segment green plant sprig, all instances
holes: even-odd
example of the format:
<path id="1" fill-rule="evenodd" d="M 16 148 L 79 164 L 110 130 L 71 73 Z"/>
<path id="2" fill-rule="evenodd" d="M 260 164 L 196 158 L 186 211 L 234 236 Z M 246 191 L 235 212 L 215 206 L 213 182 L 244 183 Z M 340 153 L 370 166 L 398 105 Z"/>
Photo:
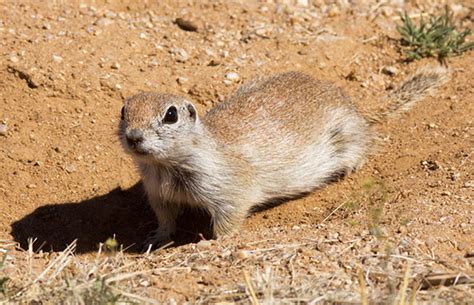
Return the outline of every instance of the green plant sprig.
<path id="1" fill-rule="evenodd" d="M 443 15 L 439 16 L 432 16 L 428 22 L 421 18 L 419 25 L 415 25 L 407 12 L 399 13 L 402 23 L 401 25 L 397 25 L 397 30 L 401 36 L 401 44 L 406 47 L 405 56 L 408 61 L 417 60 L 426 57 L 437 57 L 440 62 L 445 63 L 450 56 L 456 56 L 474 48 L 474 42 L 466 42 L 466 38 L 471 34 L 471 29 L 466 29 L 461 32 L 456 30 L 453 20 L 453 14 L 446 5 Z"/>

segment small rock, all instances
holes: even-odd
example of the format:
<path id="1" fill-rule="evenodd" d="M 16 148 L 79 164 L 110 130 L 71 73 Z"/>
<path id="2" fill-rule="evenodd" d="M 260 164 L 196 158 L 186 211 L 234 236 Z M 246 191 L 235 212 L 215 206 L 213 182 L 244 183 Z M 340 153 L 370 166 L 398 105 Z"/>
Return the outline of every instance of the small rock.
<path id="1" fill-rule="evenodd" d="M 114 21 L 108 18 L 104 17 L 102 18 L 100 18 L 94 22 L 94 24 L 101 27 L 105 27 L 110 25 L 114 23 Z"/>
<path id="2" fill-rule="evenodd" d="M 213 59 L 208 63 L 209 64 L 207 65 L 212 67 L 220 65 L 220 62 L 214 59 Z"/>
<path id="3" fill-rule="evenodd" d="M 469 14 L 469 7 L 466 7 L 461 4 L 453 4 L 449 6 L 452 12 L 453 12 L 456 17 L 458 17 L 462 16 L 466 14 Z"/>
<path id="4" fill-rule="evenodd" d="M 17 63 L 19 62 L 19 58 L 15 55 L 11 55 L 9 59 L 12 63 Z"/>
<path id="5" fill-rule="evenodd" d="M 401 238 L 399 243 L 401 247 L 405 248 L 409 246 L 409 242 L 405 239 Z"/>
<path id="6" fill-rule="evenodd" d="M 426 239 L 425 244 L 428 248 L 432 248 L 433 247 L 435 242 L 433 238 L 430 236 Z"/>
<path id="7" fill-rule="evenodd" d="M 0 124 L 0 136 L 7 136 L 8 132 L 8 126 L 5 124 Z"/>
<path id="8" fill-rule="evenodd" d="M 455 181 L 459 179 L 461 175 L 460 173 L 456 172 L 450 172 L 449 174 L 448 172 L 448 177 L 451 181 Z"/>
<path id="9" fill-rule="evenodd" d="M 172 48 L 170 51 L 171 54 L 175 55 L 177 63 L 178 62 L 185 62 L 189 59 L 189 55 L 188 54 L 184 49 L 178 48 Z"/>
<path id="10" fill-rule="evenodd" d="M 51 30 L 51 25 L 48 23 L 46 23 L 42 25 L 42 29 L 49 30 Z"/>
<path id="11" fill-rule="evenodd" d="M 54 54 L 52 57 L 53 61 L 57 63 L 61 63 L 63 60 L 63 58 L 61 56 L 57 55 Z"/>
<path id="12" fill-rule="evenodd" d="M 470 188 L 474 187 L 474 181 L 466 181 L 463 185 L 464 188 Z"/>
<path id="13" fill-rule="evenodd" d="M 297 225 L 294 225 L 292 228 L 292 230 L 296 231 L 301 229 L 301 227 Z"/>
<path id="14" fill-rule="evenodd" d="M 108 10 L 107 10 L 104 15 L 105 17 L 113 19 L 117 17 L 117 14 L 115 12 Z"/>
<path id="15" fill-rule="evenodd" d="M 447 191 L 442 191 L 441 194 L 443 196 L 451 196 L 451 192 Z"/>
<path id="16" fill-rule="evenodd" d="M 297 0 L 296 3 L 299 6 L 303 7 L 307 7 L 309 5 L 309 1 L 307 0 Z"/>
<path id="17" fill-rule="evenodd" d="M 154 58 L 150 61 L 149 66 L 150 67 L 157 67 L 159 65 L 159 61 L 155 58 Z"/>
<path id="18" fill-rule="evenodd" d="M 405 234 L 407 233 L 407 229 L 406 226 L 403 225 L 401 226 L 397 229 L 397 233 L 401 234 Z"/>
<path id="19" fill-rule="evenodd" d="M 185 31 L 189 31 L 194 32 L 198 30 L 198 27 L 192 22 L 188 20 L 186 20 L 182 18 L 177 18 L 175 21 L 179 28 Z"/>
<path id="20" fill-rule="evenodd" d="M 120 64 L 116 62 L 112 64 L 111 67 L 112 69 L 116 69 L 116 70 L 120 69 Z"/>
<path id="21" fill-rule="evenodd" d="M 181 85 L 183 85 L 187 83 L 188 82 L 188 78 L 184 77 L 178 77 L 177 79 L 177 83 Z"/>
<path id="22" fill-rule="evenodd" d="M 202 240 L 200 241 L 195 245 L 199 248 L 204 249 L 210 248 L 212 244 L 211 241 L 207 240 Z"/>
<path id="23" fill-rule="evenodd" d="M 339 15 L 340 13 L 340 11 L 338 7 L 336 6 L 334 6 L 330 8 L 328 12 L 328 16 L 330 17 L 334 17 Z"/>
<path id="24" fill-rule="evenodd" d="M 236 72 L 230 72 L 225 75 L 225 78 L 231 81 L 237 81 L 241 78 L 240 77 Z"/>
<path id="25" fill-rule="evenodd" d="M 439 166 L 437 162 L 436 161 L 428 160 L 423 160 L 421 163 L 422 166 L 426 169 L 433 171 L 439 169 Z"/>
<path id="26" fill-rule="evenodd" d="M 386 17 L 390 17 L 393 13 L 393 8 L 388 6 L 385 6 L 381 8 L 382 12 L 382 14 Z"/>
<path id="27" fill-rule="evenodd" d="M 76 167 L 72 164 L 67 164 L 65 167 L 66 172 L 71 173 L 75 172 L 76 171 Z"/>
<path id="28" fill-rule="evenodd" d="M 250 255 L 249 251 L 244 250 L 240 250 L 235 253 L 235 258 L 238 259 L 242 260 L 247 259 Z"/>
<path id="29" fill-rule="evenodd" d="M 28 184 L 26 187 L 29 189 L 33 189 L 37 187 L 35 184 Z"/>
<path id="30" fill-rule="evenodd" d="M 398 69 L 392 66 L 385 66 L 384 68 L 383 66 L 382 72 L 387 75 L 392 76 L 396 75 L 397 73 L 398 75 Z"/>
<path id="31" fill-rule="evenodd" d="M 140 32 L 140 36 L 139 34 L 140 39 L 146 39 L 147 37 L 146 33 L 142 32 L 141 34 Z"/>

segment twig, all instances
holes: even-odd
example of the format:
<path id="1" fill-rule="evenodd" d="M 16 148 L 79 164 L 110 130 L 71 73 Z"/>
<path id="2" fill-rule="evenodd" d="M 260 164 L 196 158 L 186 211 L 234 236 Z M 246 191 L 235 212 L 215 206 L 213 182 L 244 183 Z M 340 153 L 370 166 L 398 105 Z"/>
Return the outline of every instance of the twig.
<path id="1" fill-rule="evenodd" d="M 416 295 L 420 286 L 420 282 L 418 281 L 413 287 L 413 288 L 410 295 L 409 301 L 409 305 L 414 305 L 415 303 Z"/>
<path id="2" fill-rule="evenodd" d="M 320 223 L 321 224 L 325 222 L 327 220 L 339 209 L 349 201 L 345 201 L 342 203 L 331 212 L 327 217 L 323 219 Z"/>
<path id="3" fill-rule="evenodd" d="M 247 287 L 250 293 L 252 302 L 253 305 L 259 305 L 259 303 L 253 288 L 248 274 L 245 270 L 243 272 Z"/>
<path id="4" fill-rule="evenodd" d="M 408 261 L 406 269 L 404 275 L 402 286 L 400 289 L 400 296 L 399 305 L 405 305 L 406 292 L 408 285 L 410 269 L 411 269 L 411 265 L 410 261 Z"/>
<path id="5" fill-rule="evenodd" d="M 134 299 L 141 302 L 144 302 L 152 304 L 160 304 L 159 302 L 153 299 L 140 296 L 135 294 L 129 293 L 117 288 L 112 286 L 108 286 L 108 288 L 117 292 L 118 293 L 131 299 Z"/>
<path id="6" fill-rule="evenodd" d="M 361 267 L 358 272 L 358 277 L 360 290 L 361 300 L 361 304 L 364 305 L 369 305 L 366 291 L 365 286 L 364 276 Z"/>

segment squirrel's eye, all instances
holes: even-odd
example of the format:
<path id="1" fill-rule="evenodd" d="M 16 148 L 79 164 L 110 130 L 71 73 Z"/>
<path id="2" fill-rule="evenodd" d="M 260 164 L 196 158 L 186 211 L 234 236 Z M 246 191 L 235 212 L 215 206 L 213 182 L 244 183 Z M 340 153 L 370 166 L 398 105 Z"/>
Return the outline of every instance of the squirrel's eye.
<path id="1" fill-rule="evenodd" d="M 121 112 L 121 120 L 124 120 L 125 116 L 125 107 L 122 107 Z"/>
<path id="2" fill-rule="evenodd" d="M 177 110 L 175 106 L 172 106 L 168 108 L 168 109 L 163 120 L 163 123 L 169 124 L 176 123 L 178 119 L 178 115 Z"/>

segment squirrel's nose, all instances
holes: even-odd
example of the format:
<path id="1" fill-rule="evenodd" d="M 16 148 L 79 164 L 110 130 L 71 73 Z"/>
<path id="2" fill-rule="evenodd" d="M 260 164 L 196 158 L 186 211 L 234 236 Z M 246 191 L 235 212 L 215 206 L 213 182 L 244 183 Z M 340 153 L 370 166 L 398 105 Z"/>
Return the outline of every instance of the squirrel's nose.
<path id="1" fill-rule="evenodd" d="M 143 139 L 143 133 L 141 130 L 137 129 L 130 129 L 126 134 L 126 139 L 129 145 L 133 147 L 138 143 L 142 141 Z"/>

